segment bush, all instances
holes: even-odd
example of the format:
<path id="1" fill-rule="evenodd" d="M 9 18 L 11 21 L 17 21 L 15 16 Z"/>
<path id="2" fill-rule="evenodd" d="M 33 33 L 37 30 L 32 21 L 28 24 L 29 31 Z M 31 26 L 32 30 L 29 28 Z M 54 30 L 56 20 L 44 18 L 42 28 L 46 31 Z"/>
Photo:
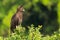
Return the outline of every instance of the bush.
<path id="1" fill-rule="evenodd" d="M 2 39 L 7 40 L 60 40 L 60 34 L 55 32 L 55 34 L 51 36 L 47 35 L 43 37 L 43 35 L 38 31 L 40 30 L 42 26 L 37 26 L 39 27 L 34 28 L 34 25 L 31 25 L 31 27 L 27 27 L 30 29 L 27 31 L 26 30 L 24 27 L 20 26 L 16 27 L 15 32 L 16 33 L 12 33 L 8 35 L 10 36 L 3 38 L 5 37 L 0 37 L 0 40 L 4 40 Z"/>

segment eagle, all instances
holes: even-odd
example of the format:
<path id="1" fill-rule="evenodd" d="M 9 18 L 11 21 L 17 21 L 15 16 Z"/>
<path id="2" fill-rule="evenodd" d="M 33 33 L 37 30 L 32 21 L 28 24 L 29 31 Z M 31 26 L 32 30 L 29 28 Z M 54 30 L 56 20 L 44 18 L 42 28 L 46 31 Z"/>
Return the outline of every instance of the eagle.
<path id="1" fill-rule="evenodd" d="M 10 28 L 13 33 L 15 28 L 16 30 L 16 26 L 20 25 L 21 24 L 22 24 L 23 17 L 24 9 L 22 4 L 21 7 L 20 5 L 17 9 L 17 12 L 12 16 L 11 21 L 11 27 Z"/>

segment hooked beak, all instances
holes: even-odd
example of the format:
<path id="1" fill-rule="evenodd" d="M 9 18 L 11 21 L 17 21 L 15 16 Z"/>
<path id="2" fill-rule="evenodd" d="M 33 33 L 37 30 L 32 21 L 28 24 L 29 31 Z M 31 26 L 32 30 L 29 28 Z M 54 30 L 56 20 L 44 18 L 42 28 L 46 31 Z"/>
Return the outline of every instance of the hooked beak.
<path id="1" fill-rule="evenodd" d="M 25 12 L 25 9 L 23 9 L 23 12 Z"/>

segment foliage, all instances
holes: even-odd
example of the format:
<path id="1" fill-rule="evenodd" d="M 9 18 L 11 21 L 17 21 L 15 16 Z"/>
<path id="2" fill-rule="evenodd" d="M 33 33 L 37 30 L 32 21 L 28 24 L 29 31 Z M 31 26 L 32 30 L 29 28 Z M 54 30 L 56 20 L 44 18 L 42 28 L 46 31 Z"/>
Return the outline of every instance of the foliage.
<path id="1" fill-rule="evenodd" d="M 0 40 L 3 40 L 3 39 L 4 38 L 4 40 L 55 40 L 60 40 L 60 33 L 56 33 L 56 32 L 50 36 L 48 35 L 44 36 L 38 31 L 40 30 L 42 26 L 38 26 L 37 28 L 34 28 L 32 24 L 30 28 L 30 26 L 28 27 L 29 29 L 27 32 L 26 29 L 24 27 L 20 26 L 17 27 L 15 31 L 15 33 L 8 34 L 10 35 L 6 37 L 4 37 L 0 37 Z"/>
<path id="2" fill-rule="evenodd" d="M 53 31 L 56 31 L 56 29 L 58 30 L 60 25 L 60 0 L 23 0 L 21 1 L 21 0 L 0 0 L 0 36 L 6 36 L 7 34 L 9 34 L 9 29 L 10 29 L 10 22 L 11 22 L 11 17 L 16 13 L 18 6 L 20 6 L 21 4 L 24 4 L 24 8 L 25 8 L 26 12 L 25 12 L 25 16 L 24 17 L 25 17 L 25 20 L 24 20 L 26 23 L 24 23 L 24 26 L 25 26 L 25 24 L 27 25 L 29 25 L 29 24 L 33 24 L 32 22 L 34 22 L 34 25 L 39 25 L 38 23 L 40 23 L 43 24 L 44 28 L 42 27 L 43 31 L 42 32 L 46 34 L 52 34 L 53 33 Z M 37 35 L 36 37 L 40 35 L 37 35 L 37 33 L 41 35 L 41 33 L 38 32 L 36 33 L 37 30 L 36 30 L 38 28 L 34 29 L 35 26 L 32 28 L 33 30 L 32 31 L 34 31 L 36 34 Z M 47 37 L 50 38 L 54 37 L 54 35 L 56 35 L 56 34 L 53 35 L 51 36 L 42 37 L 40 36 L 41 38 L 44 38 L 47 39 Z M 55 6 L 53 7 L 53 10 L 51 9 L 51 6 L 53 6 L 55 4 Z M 50 13 L 51 11 L 54 11 L 54 13 Z M 3 38 L 3 37 L 0 37 L 0 39 L 2 40 L 1 38 Z M 57 18 L 54 15 L 57 15 Z M 28 39 L 32 39 L 28 37 Z M 30 33 L 30 30 L 28 34 Z M 59 26 L 57 26 L 59 24 Z M 36 39 L 38 39 L 37 37 Z M 31 35 L 28 35 L 31 36 Z M 9 37 L 7 38 L 8 39 Z M 53 17 L 55 17 L 53 18 Z M 29 19 L 29 18 L 31 18 Z M 35 19 L 35 18 L 37 18 Z M 54 19 L 54 18 L 56 18 Z M 24 32 L 22 34 L 23 34 Z M 18 35 L 16 34 L 18 36 Z M 42 4 L 42 5 L 41 5 Z M 30 11 L 29 10 L 30 10 Z M 55 10 L 55 11 L 54 11 Z M 57 13 L 56 12 L 57 12 Z M 50 14 L 49 13 L 50 13 Z M 56 14 L 55 13 L 56 13 Z M 50 15 L 51 14 L 51 15 Z M 52 15 L 53 15 L 53 16 Z M 50 16 L 50 17 L 49 17 Z M 26 21 L 27 21 L 27 22 Z M 36 31 L 35 30 L 36 30 Z M 32 33 L 33 34 L 33 33 Z M 35 35 L 35 34 L 34 34 Z M 14 35 L 15 36 L 15 35 Z M 26 37 L 26 36 L 25 36 Z M 58 38 L 58 37 L 57 37 Z M 44 39 L 43 40 L 44 40 Z"/>

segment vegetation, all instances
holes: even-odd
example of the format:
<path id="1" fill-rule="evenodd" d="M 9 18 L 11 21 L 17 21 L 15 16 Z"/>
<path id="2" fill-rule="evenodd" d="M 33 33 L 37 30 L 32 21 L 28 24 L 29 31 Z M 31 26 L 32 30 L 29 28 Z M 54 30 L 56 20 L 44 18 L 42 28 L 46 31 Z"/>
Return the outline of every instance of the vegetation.
<path id="1" fill-rule="evenodd" d="M 39 26 L 35 28 L 34 27 L 32 24 L 31 27 L 28 27 L 29 29 L 27 33 L 26 30 L 24 27 L 18 26 L 15 31 L 15 33 L 8 34 L 10 35 L 6 37 L 0 37 L 0 40 L 4 40 L 2 39 L 7 40 L 60 40 L 60 33 L 53 32 L 55 33 L 50 36 L 48 35 L 44 36 L 38 31 L 40 30 L 42 26 Z M 58 30 L 58 32 L 59 32 L 59 31 Z"/>
<path id="2" fill-rule="evenodd" d="M 4 40 L 2 39 L 7 40 L 20 40 L 18 39 L 25 40 L 60 40 L 60 0 L 0 0 L 0 40 Z M 18 27 L 15 31 L 15 33 L 10 33 L 10 27 L 11 17 L 16 13 L 18 6 L 22 5 L 20 4 L 23 4 L 25 9 L 24 15 L 24 19 L 21 27 L 20 25 L 19 28 Z M 27 29 L 24 28 L 26 27 L 30 28 L 29 29 L 28 32 Z M 31 25 L 32 24 L 35 26 L 27 27 L 29 26 Z M 42 28 L 39 28 L 41 27 L 37 25 L 42 25 Z M 19 29 L 18 31 L 16 30 Z"/>

